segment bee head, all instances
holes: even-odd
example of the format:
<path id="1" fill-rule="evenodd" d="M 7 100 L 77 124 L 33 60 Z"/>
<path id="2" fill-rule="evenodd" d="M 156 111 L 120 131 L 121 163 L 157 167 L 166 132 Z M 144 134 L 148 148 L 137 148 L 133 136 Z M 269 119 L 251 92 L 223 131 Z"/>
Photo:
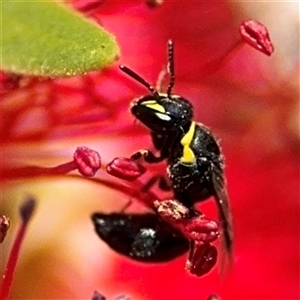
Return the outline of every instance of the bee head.
<path id="1" fill-rule="evenodd" d="M 191 121 L 193 117 L 193 109 L 191 104 L 185 99 L 179 96 L 175 95 L 170 97 L 166 94 L 159 94 L 159 99 L 157 99 L 151 95 L 145 96 L 133 101 L 131 104 L 131 113 L 152 132 L 162 135 L 177 131 L 182 127 Z"/>
<path id="2" fill-rule="evenodd" d="M 144 79 L 136 73 L 122 64 L 119 68 L 128 75 L 146 87 L 151 93 L 150 95 L 144 96 L 131 102 L 131 113 L 152 132 L 159 134 L 167 134 L 176 131 L 191 121 L 193 117 L 193 108 L 190 102 L 182 97 L 177 95 L 171 95 L 175 80 L 174 69 L 174 58 L 173 43 L 170 39 L 168 42 L 168 66 L 167 70 L 170 75 L 170 81 L 166 93 L 160 93 Z"/>

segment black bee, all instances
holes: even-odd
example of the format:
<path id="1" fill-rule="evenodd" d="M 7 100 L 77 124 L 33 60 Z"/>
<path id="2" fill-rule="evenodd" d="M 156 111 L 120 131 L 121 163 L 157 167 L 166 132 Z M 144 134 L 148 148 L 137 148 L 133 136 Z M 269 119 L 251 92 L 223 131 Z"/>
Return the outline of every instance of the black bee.
<path id="1" fill-rule="evenodd" d="M 228 255 L 232 255 L 233 241 L 232 221 L 223 171 L 224 167 L 223 158 L 218 141 L 207 127 L 200 123 L 196 123 L 193 119 L 193 106 L 189 101 L 181 96 L 172 94 L 175 79 L 174 66 L 174 51 L 173 42 L 169 39 L 168 46 L 168 72 L 170 76 L 170 81 L 166 93 L 161 93 L 128 67 L 121 65 L 120 69 L 147 88 L 151 94 L 138 98 L 131 103 L 131 114 L 149 129 L 154 147 L 158 152 L 157 156 L 149 150 L 139 150 L 131 156 L 133 160 L 143 159 L 148 163 L 156 163 L 166 160 L 167 164 L 167 172 L 172 190 L 176 199 L 190 209 L 192 215 L 196 216 L 198 213 L 194 206 L 196 202 L 205 200 L 213 196 L 216 202 L 223 231 L 222 235 L 225 249 Z M 163 257 L 165 261 L 182 254 L 187 242 L 175 229 L 167 229 L 168 235 L 164 233 L 166 224 L 155 215 L 151 217 L 147 214 L 140 217 L 130 215 L 126 218 L 123 214 L 103 215 L 93 215 L 93 219 L 98 235 L 109 245 L 118 252 L 137 260 L 146 261 L 151 261 L 151 257 Z M 156 239 L 149 238 L 144 240 L 143 251 L 147 253 L 147 244 L 152 242 L 163 246 L 154 249 L 150 245 L 148 254 L 141 259 L 133 250 L 136 239 L 146 231 L 151 229 L 156 235 Z M 122 242 L 114 241 L 113 233 L 108 237 L 105 232 L 115 226 L 117 233 L 116 239 L 121 238 L 123 232 Z M 171 252 L 178 237 L 183 238 L 181 251 Z M 170 247 L 164 244 L 169 239 Z M 147 218 L 151 219 L 150 223 L 145 222 Z M 164 252 L 170 253 L 165 256 Z"/>

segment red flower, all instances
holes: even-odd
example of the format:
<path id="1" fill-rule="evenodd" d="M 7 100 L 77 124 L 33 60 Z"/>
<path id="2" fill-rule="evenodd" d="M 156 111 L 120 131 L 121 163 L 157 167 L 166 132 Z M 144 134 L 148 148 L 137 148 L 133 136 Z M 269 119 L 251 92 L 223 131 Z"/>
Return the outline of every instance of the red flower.
<path id="1" fill-rule="evenodd" d="M 7 257 L 14 227 L 14 213 L 17 200 L 27 192 L 33 195 L 40 202 L 28 233 L 12 287 L 11 299 L 20 298 L 89 298 L 95 289 L 109 297 L 120 293 L 131 295 L 132 299 L 204 299 L 214 292 L 224 299 L 287 299 L 298 298 L 299 236 L 298 232 L 299 184 L 298 161 L 299 150 L 298 115 L 298 45 L 294 44 L 292 22 L 296 4 L 286 2 L 283 10 L 280 3 L 267 3 L 183 2 L 165 1 L 161 6 L 150 10 L 143 2 L 120 4 L 105 2 L 92 12 L 92 17 L 100 20 L 102 25 L 116 35 L 122 50 L 121 63 L 135 70 L 153 84 L 166 62 L 166 41 L 171 38 L 175 44 L 175 67 L 176 79 L 174 91 L 190 100 L 195 108 L 195 119 L 209 126 L 222 141 L 223 151 L 226 158 L 226 171 L 235 229 L 235 249 L 233 270 L 222 282 L 216 269 L 203 278 L 193 277 L 184 270 L 184 257 L 169 263 L 154 266 L 133 262 L 115 253 L 99 240 L 93 230 L 90 215 L 97 211 L 107 212 L 120 211 L 129 199 L 123 194 L 89 179 L 62 175 L 52 178 L 34 178 L 28 174 L 24 180 L 3 178 L 3 207 L 0 212 L 10 217 L 12 226 L 3 245 L 3 258 Z M 83 144 L 99 152 L 104 165 L 116 157 L 128 157 L 138 149 L 152 146 L 146 128 L 134 123 L 128 109 L 131 100 L 148 92 L 144 88 L 123 74 L 115 66 L 107 70 L 74 78 L 46 81 L 36 81 L 5 93 L 1 101 L 2 137 L 2 167 L 4 172 L 27 165 L 52 166 L 67 161 L 77 146 Z M 225 60 L 217 61 L 227 50 L 241 40 L 237 29 L 244 19 L 256 18 L 268 27 L 276 51 L 270 59 L 247 45 L 237 49 Z M 217 219 L 215 205 L 209 201 L 198 205 L 208 218 Z M 214 70 L 209 62 L 213 60 L 222 65 Z M 149 171 L 161 173 L 164 167 L 154 167 Z M 121 184 L 126 183 L 110 177 L 109 179 Z M 99 172 L 98 178 L 103 179 L 105 172 Z M 148 172 L 140 179 L 146 181 Z"/>

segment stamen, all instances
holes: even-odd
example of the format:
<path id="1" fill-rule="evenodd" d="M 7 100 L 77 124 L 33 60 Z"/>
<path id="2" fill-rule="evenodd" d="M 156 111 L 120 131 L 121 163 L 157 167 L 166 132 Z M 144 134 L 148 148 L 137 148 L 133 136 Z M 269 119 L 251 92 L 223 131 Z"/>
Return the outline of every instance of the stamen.
<path id="1" fill-rule="evenodd" d="M 123 179 L 129 181 L 133 181 L 137 179 L 139 177 L 146 172 L 146 168 L 137 162 L 131 159 L 122 157 L 117 157 L 111 162 L 106 166 L 107 173 L 118 178 Z"/>
<path id="2" fill-rule="evenodd" d="M 262 24 L 255 20 L 249 20 L 243 22 L 240 27 L 240 32 L 245 42 L 247 43 L 256 49 L 269 56 L 273 53 L 274 49 L 274 48 L 271 42 L 267 28 Z"/>
<path id="3" fill-rule="evenodd" d="M 73 157 L 73 161 L 68 162 L 54 167 L 47 168 L 43 167 L 29 166 L 7 170 L 3 170 L 4 175 L 3 178 L 8 179 L 14 179 L 31 177 L 48 176 L 52 176 L 63 175 L 75 170 L 77 170 L 82 175 L 86 177 L 93 177 L 100 168 L 101 166 L 101 158 L 98 152 L 90 149 L 86 147 L 78 147 L 75 152 Z"/>
<path id="4" fill-rule="evenodd" d="M 257 21 L 253 20 L 248 20 L 250 21 L 245 21 L 241 24 L 240 28 L 240 32 L 243 39 L 236 42 L 232 45 L 220 56 L 215 59 L 204 65 L 202 73 L 202 76 L 206 76 L 219 70 L 226 62 L 232 58 L 233 54 L 237 52 L 245 42 L 261 52 L 266 54 L 269 56 L 274 52 L 274 48 L 269 37 L 268 31 L 266 27 L 262 24 Z"/>
<path id="5" fill-rule="evenodd" d="M 195 275 L 199 277 L 204 275 L 208 273 L 214 266 L 216 264 L 217 258 L 217 251 L 216 247 L 208 243 L 199 243 L 195 245 L 195 250 L 193 254 L 186 264 L 186 270 Z"/>
<path id="6" fill-rule="evenodd" d="M 73 157 L 74 157 L 74 162 L 76 163 L 79 173 L 86 177 L 90 177 L 94 176 L 101 166 L 101 159 L 99 153 L 86 147 L 78 147 Z"/>
<path id="7" fill-rule="evenodd" d="M 30 221 L 36 206 L 36 201 L 33 197 L 29 196 L 23 201 L 20 207 L 19 211 L 21 218 L 21 225 L 18 231 L 10 253 L 5 272 L 1 285 L 1 300 L 7 300 L 9 296 L 10 289 L 12 284 L 14 272 L 19 256 L 21 247 L 24 240 L 25 235 L 29 222 Z"/>
<path id="8" fill-rule="evenodd" d="M 181 203 L 176 200 L 164 200 L 162 201 L 154 201 L 154 205 L 158 214 L 166 221 L 174 227 L 181 231 L 184 236 L 189 240 L 191 245 L 190 249 L 189 256 L 186 262 L 186 270 L 199 277 L 209 272 L 213 268 L 216 263 L 217 257 L 217 251 L 214 245 L 209 244 L 219 238 L 220 234 L 218 225 L 215 221 L 208 219 L 202 214 L 193 216 L 190 210 Z"/>

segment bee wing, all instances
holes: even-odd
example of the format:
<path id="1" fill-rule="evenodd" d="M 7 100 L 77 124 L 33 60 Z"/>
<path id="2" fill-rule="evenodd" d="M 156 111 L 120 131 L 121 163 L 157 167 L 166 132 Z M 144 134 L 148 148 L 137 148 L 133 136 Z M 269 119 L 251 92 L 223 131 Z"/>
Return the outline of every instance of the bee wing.
<path id="1" fill-rule="evenodd" d="M 222 166 L 221 164 L 217 164 L 219 165 L 214 165 L 213 170 L 212 179 L 214 191 L 214 196 L 218 207 L 219 217 L 221 221 L 223 232 L 222 236 L 222 240 L 223 246 L 226 252 L 226 259 L 227 261 L 223 263 L 229 265 L 232 263 L 234 238 L 233 233 L 232 217 L 229 202 L 226 185 L 224 178 Z"/>
<path id="2" fill-rule="evenodd" d="M 160 219 L 157 215 L 149 213 L 141 214 L 134 214 L 114 213 L 110 214 L 96 213 L 91 216 L 98 236 L 111 248 L 115 251 L 134 260 L 144 262 L 164 262 L 172 260 L 188 251 L 189 247 L 189 242 L 181 233 Z"/>

